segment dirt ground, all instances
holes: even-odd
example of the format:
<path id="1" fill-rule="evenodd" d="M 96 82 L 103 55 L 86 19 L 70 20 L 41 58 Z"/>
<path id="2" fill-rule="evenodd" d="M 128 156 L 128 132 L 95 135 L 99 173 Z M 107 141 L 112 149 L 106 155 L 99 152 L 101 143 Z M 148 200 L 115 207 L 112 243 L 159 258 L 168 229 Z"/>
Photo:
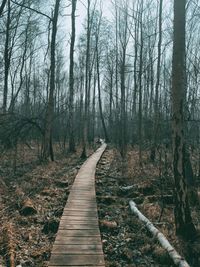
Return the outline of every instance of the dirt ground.
<path id="1" fill-rule="evenodd" d="M 100 227 L 106 263 L 106 267 L 114 267 L 173 266 L 168 256 L 137 219 L 130 211 L 129 200 L 133 200 L 138 204 L 138 208 L 164 233 L 180 254 L 185 256 L 193 267 L 200 267 L 200 242 L 185 243 L 177 239 L 174 233 L 173 220 L 172 180 L 169 173 L 161 173 L 157 164 L 150 163 L 146 155 L 143 160 L 143 168 L 139 167 L 137 150 L 131 150 L 128 154 L 126 161 L 122 162 L 121 158 L 116 149 L 109 147 L 98 164 L 96 176 L 96 188 Z M 83 162 L 80 158 L 80 149 L 73 155 L 56 154 L 56 161 L 44 164 L 39 162 L 37 149 L 21 146 L 16 160 L 13 151 L 2 154 L 0 164 L 0 227 L 2 234 L 0 238 L 0 267 L 10 266 L 10 261 L 14 260 L 17 267 L 43 267 L 47 266 L 53 244 L 59 224 L 59 220 L 68 197 L 69 191 L 78 170 Z M 196 226 L 200 227 L 200 213 L 198 208 L 193 208 L 193 215 Z"/>

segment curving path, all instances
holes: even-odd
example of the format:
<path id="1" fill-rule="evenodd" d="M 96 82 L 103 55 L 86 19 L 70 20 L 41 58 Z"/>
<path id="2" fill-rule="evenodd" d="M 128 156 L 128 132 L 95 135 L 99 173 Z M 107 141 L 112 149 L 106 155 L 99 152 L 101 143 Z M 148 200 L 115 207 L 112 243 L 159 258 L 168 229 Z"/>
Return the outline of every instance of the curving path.
<path id="1" fill-rule="evenodd" d="M 106 144 L 102 144 L 102 146 L 93 154 L 88 159 L 81 167 L 76 177 L 72 187 L 61 219 L 59 228 L 53 248 L 50 260 L 49 267 L 61 267 L 69 266 L 73 267 L 84 266 L 86 267 L 91 266 L 105 267 L 104 259 L 98 221 L 95 187 L 95 176 L 96 166 L 106 148 Z"/>

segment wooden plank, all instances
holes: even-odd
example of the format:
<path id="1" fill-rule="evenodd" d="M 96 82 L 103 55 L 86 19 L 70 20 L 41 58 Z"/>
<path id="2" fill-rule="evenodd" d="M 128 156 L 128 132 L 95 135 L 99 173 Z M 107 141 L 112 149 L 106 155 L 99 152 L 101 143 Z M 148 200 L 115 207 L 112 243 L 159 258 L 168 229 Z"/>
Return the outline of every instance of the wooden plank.
<path id="1" fill-rule="evenodd" d="M 82 231 L 84 230 L 76 230 L 78 229 L 72 230 L 64 230 L 60 229 L 57 235 L 58 238 L 59 236 L 66 237 L 82 237 L 95 236 L 99 236 L 100 234 L 99 229 L 86 230 Z"/>
<path id="2" fill-rule="evenodd" d="M 97 211 L 97 207 L 90 208 L 86 208 L 82 207 L 81 208 L 76 206 L 77 207 L 71 206 L 67 207 L 65 207 L 63 211 L 63 212 L 66 211 L 95 211 L 93 212 Z"/>
<path id="3" fill-rule="evenodd" d="M 93 216 L 97 217 L 97 215 L 98 215 L 96 211 L 82 211 L 84 210 L 80 211 L 76 211 L 72 210 L 68 211 L 69 210 L 64 210 L 63 215 L 72 216 L 80 216 L 93 217 Z"/>
<path id="4" fill-rule="evenodd" d="M 83 205 L 79 206 L 81 205 L 77 206 L 79 205 L 69 205 L 63 210 L 63 214 L 65 211 L 80 211 L 81 208 L 82 211 L 86 211 L 93 212 L 91 211 L 96 212 L 97 212 L 98 215 L 97 208 L 98 207 L 93 206 Z"/>
<path id="5" fill-rule="evenodd" d="M 81 225 L 96 226 L 94 227 L 98 228 L 98 224 L 99 226 L 97 219 L 95 222 L 94 220 L 89 222 L 90 221 L 83 221 L 85 220 L 78 221 L 78 220 L 71 222 L 70 220 L 63 218 L 62 218 L 60 222 L 60 226 L 69 225 Z"/>
<path id="6" fill-rule="evenodd" d="M 51 259 L 51 264 L 57 266 L 59 265 L 64 266 L 62 265 L 69 266 L 77 265 L 81 266 L 90 265 L 90 266 L 95 265 L 100 265 L 104 264 L 104 259 L 103 255 L 75 255 L 75 258 L 74 255 L 66 255 L 52 254 Z"/>
<path id="7" fill-rule="evenodd" d="M 95 267 L 105 267 L 104 259 L 98 221 L 98 216 L 96 200 L 95 185 L 95 172 L 96 164 L 107 145 L 104 145 L 94 153 L 82 166 L 77 175 L 74 183 L 71 188 L 67 203 L 64 209 L 62 217 L 60 221 L 59 228 L 54 244 L 50 261 L 49 267 L 65 267 L 69 266 L 74 267 L 82 266 L 87 267 L 91 266 Z"/>
<path id="8" fill-rule="evenodd" d="M 96 187 L 94 185 L 90 186 L 85 185 L 81 184 L 83 185 L 79 184 L 81 185 L 76 185 L 74 192 L 75 191 L 82 191 L 91 192 L 89 191 L 93 192 L 93 189 Z M 73 187 L 72 190 L 74 189 Z"/>
<path id="9" fill-rule="evenodd" d="M 70 224 L 75 225 L 81 225 L 96 226 L 94 227 L 98 228 L 98 221 L 94 221 L 94 220 L 89 222 L 87 221 L 82 220 L 80 221 L 76 220 L 78 221 L 74 221 L 72 222 L 67 219 L 67 221 L 65 218 L 61 218 L 63 219 L 60 221 L 60 227 L 66 225 L 72 225 Z"/>
<path id="10" fill-rule="evenodd" d="M 74 229 L 79 230 L 90 230 L 95 229 L 99 226 L 92 224 L 94 225 L 84 224 L 64 224 L 60 225 L 59 229 L 62 230 L 68 230 L 66 229 L 71 230 L 69 229 L 74 230 L 76 230 Z"/>
<path id="11" fill-rule="evenodd" d="M 76 196 L 72 195 L 71 197 L 71 194 L 68 198 L 68 202 L 73 202 L 75 197 L 76 199 L 76 201 L 81 201 L 79 202 L 88 201 L 96 203 L 96 198 L 93 196 L 84 196 L 78 195 Z"/>
<path id="12" fill-rule="evenodd" d="M 90 210 L 97 210 L 97 205 L 92 203 L 84 204 L 84 205 L 80 203 L 73 203 L 69 202 L 71 203 L 67 203 L 64 209 L 65 210 L 71 209 L 78 210 L 84 210 L 82 209 L 87 210 L 87 209 Z"/>
<path id="13" fill-rule="evenodd" d="M 74 221 L 86 222 L 90 223 L 88 222 L 96 222 L 97 218 L 95 217 L 89 217 L 83 216 L 85 217 L 81 216 L 72 216 L 65 215 L 61 216 L 64 217 L 61 219 L 66 220 L 68 220 L 69 223 L 69 221 L 73 222 Z"/>
<path id="14" fill-rule="evenodd" d="M 94 245 L 89 244 L 85 244 L 81 245 L 77 244 L 78 245 L 56 245 L 53 247 L 52 254 L 65 254 L 65 253 L 70 255 L 71 254 L 82 254 L 80 253 L 87 254 L 102 254 L 102 245 L 98 244 Z"/>
<path id="15" fill-rule="evenodd" d="M 93 203 L 93 206 L 96 206 L 96 200 L 93 198 L 87 198 L 89 197 L 85 198 L 77 197 L 75 201 L 74 200 L 74 199 L 70 197 L 69 200 L 70 201 L 67 203 L 72 203 L 77 204 L 75 203 L 83 205 L 89 204 L 92 205 Z"/>
<path id="16" fill-rule="evenodd" d="M 69 195 L 68 199 L 73 196 L 75 200 L 77 197 L 93 197 L 95 200 L 96 196 L 93 192 L 92 195 L 90 192 L 84 191 L 82 194 L 79 190 L 79 192 L 71 192 Z"/>
<path id="17" fill-rule="evenodd" d="M 95 205 L 90 204 L 86 204 L 82 203 L 84 204 L 76 203 L 69 203 L 66 205 L 66 209 L 84 209 L 97 210 L 97 206 Z"/>
<path id="18" fill-rule="evenodd" d="M 102 244 L 101 241 L 100 236 L 98 237 L 94 236 L 90 237 L 69 237 L 57 236 L 54 244 L 57 245 L 55 244 L 65 245 L 69 244 L 70 245 L 77 244 L 81 245 L 82 244 L 93 244 L 91 245 L 98 244 Z"/>
<path id="19" fill-rule="evenodd" d="M 81 196 L 87 196 L 94 197 L 95 199 L 96 196 L 94 192 L 83 191 L 83 189 L 81 193 L 81 191 L 71 191 L 69 195 L 70 196 L 76 196 L 74 197 Z"/>
<path id="20" fill-rule="evenodd" d="M 87 201 L 89 202 L 83 201 L 85 202 L 78 200 L 80 201 L 72 200 L 69 202 L 67 202 L 66 207 L 74 205 L 75 206 L 81 206 L 79 207 L 83 206 L 92 207 L 97 207 L 96 203 L 95 202 L 91 202 Z"/>

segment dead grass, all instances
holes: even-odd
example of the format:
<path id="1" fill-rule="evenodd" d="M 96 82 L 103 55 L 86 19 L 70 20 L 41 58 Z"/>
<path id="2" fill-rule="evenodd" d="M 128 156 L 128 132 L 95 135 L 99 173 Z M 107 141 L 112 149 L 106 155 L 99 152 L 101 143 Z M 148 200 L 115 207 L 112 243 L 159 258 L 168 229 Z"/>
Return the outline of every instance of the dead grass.
<path id="1" fill-rule="evenodd" d="M 64 154 L 56 147 L 56 162 L 40 163 L 37 149 L 32 145 L 31 149 L 25 145 L 19 146 L 17 159 L 16 170 L 13 169 L 13 151 L 8 151 L 1 156 L 0 161 L 0 229 L 4 229 L 9 222 L 13 227 L 13 237 L 16 241 L 15 254 L 15 265 L 20 264 L 24 267 L 43 267 L 47 266 L 55 236 L 61 215 L 68 196 L 70 186 L 71 186 L 78 170 L 83 162 L 80 158 L 81 151 L 80 147 L 75 154 Z M 37 215 L 23 216 L 20 212 L 23 200 L 30 199 L 37 211 Z M 4 248 L 5 243 L 0 234 L 0 262 L 4 267 L 3 258 L 5 261 L 7 251 Z M 93 150 L 91 148 L 89 152 L 91 154 Z"/>

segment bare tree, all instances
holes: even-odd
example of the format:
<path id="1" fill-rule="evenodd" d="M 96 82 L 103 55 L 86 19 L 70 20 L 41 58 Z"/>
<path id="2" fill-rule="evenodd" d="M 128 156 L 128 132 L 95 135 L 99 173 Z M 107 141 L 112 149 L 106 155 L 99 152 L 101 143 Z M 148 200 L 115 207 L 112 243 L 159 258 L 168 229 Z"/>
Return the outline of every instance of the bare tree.
<path id="1" fill-rule="evenodd" d="M 75 35 L 75 17 L 76 5 L 77 1 L 75 0 L 73 0 L 72 3 L 71 23 L 71 36 L 70 53 L 70 57 L 69 84 L 69 152 L 75 152 L 75 142 L 74 137 L 75 139 L 74 132 L 74 55 Z"/>
<path id="2" fill-rule="evenodd" d="M 7 13 L 6 32 L 5 48 L 4 53 L 4 86 L 3 103 L 3 108 L 2 106 L 3 112 L 6 112 L 7 107 L 8 89 L 8 79 L 10 64 L 10 56 L 9 52 L 10 38 L 10 33 L 11 15 L 10 0 L 8 0 L 7 4 L 8 8 Z"/>
<path id="3" fill-rule="evenodd" d="M 54 102 L 55 82 L 55 53 L 56 43 L 57 25 L 59 10 L 60 0 L 56 0 L 54 11 L 54 14 L 52 20 L 52 24 L 51 45 L 51 54 L 50 75 L 50 87 L 48 100 L 46 112 L 45 127 L 44 138 L 43 142 L 42 157 L 45 161 L 46 160 L 50 157 L 53 162 L 54 158 L 52 140 L 52 132 L 53 122 L 54 106 Z"/>
<path id="4" fill-rule="evenodd" d="M 154 113 L 154 131 L 153 138 L 154 138 L 153 142 L 153 146 L 151 150 L 151 160 L 153 161 L 155 160 L 156 148 L 157 139 L 158 133 L 159 113 L 159 89 L 160 85 L 161 67 L 161 55 L 162 37 L 162 20 L 163 0 L 160 0 L 159 3 L 159 28 L 158 45 L 158 49 L 157 54 L 158 52 L 157 69 L 157 76 L 155 90 L 155 94 Z"/>
<path id="5" fill-rule="evenodd" d="M 82 143 L 82 151 L 81 158 L 86 158 L 87 154 L 86 153 L 86 146 L 87 132 L 87 128 L 88 110 L 88 92 L 89 74 L 90 55 L 90 39 L 91 33 L 90 18 L 91 20 L 90 11 L 90 0 L 87 0 L 87 31 L 86 50 L 85 75 L 85 100 L 84 117 L 84 121 Z"/>

